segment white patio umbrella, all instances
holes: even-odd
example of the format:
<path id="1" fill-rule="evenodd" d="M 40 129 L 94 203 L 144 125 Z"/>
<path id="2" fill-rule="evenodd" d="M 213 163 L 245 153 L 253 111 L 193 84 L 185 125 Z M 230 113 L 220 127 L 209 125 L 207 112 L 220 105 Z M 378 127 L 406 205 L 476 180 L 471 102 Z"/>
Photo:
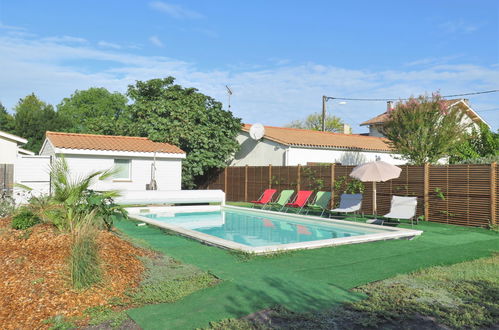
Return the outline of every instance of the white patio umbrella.
<path id="1" fill-rule="evenodd" d="M 401 172 L 401 168 L 383 161 L 373 161 L 375 162 L 370 162 L 359 165 L 352 170 L 350 176 L 359 180 L 363 182 L 373 182 L 373 206 L 374 214 L 377 214 L 376 191 L 376 182 L 384 182 L 399 177 Z"/>

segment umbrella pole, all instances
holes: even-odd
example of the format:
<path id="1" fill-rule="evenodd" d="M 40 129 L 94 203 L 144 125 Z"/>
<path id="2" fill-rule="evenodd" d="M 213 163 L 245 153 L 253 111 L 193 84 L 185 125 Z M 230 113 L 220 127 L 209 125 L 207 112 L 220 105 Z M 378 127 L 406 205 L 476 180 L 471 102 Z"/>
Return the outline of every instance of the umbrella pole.
<path id="1" fill-rule="evenodd" d="M 374 215 L 377 215 L 377 198 L 376 193 L 377 195 L 376 188 L 376 181 L 373 181 L 373 209 Z"/>

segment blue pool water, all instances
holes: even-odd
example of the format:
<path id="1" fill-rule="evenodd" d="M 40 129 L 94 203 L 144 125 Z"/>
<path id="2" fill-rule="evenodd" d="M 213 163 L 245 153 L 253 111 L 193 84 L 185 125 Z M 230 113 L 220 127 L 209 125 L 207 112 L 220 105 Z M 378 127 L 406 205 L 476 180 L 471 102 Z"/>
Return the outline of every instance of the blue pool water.
<path id="1" fill-rule="evenodd" d="M 169 214 L 140 214 L 143 216 L 183 228 L 192 230 L 253 247 L 257 247 L 338 238 L 386 232 L 382 229 L 374 229 L 351 225 L 343 225 L 331 224 L 306 220 L 299 220 L 290 217 L 269 215 L 260 213 L 229 210 L 215 212 L 179 213 L 173 216 Z"/>

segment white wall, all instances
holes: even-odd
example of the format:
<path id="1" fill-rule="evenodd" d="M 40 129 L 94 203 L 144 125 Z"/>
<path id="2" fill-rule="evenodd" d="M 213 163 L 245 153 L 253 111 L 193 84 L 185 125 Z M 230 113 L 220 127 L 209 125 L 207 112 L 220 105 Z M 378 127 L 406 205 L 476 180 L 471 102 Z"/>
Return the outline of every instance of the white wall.
<path id="1" fill-rule="evenodd" d="M 406 161 L 398 159 L 396 154 L 392 154 L 380 152 L 357 152 L 336 150 L 324 149 L 300 148 L 290 147 L 287 153 L 287 166 L 304 165 L 310 162 L 325 163 L 340 163 L 344 165 L 356 165 L 371 161 L 382 160 L 395 165 L 405 164 Z"/>
<path id="2" fill-rule="evenodd" d="M 37 196 L 41 194 L 48 194 L 50 191 L 50 156 L 19 156 L 16 160 L 14 167 L 14 182 L 28 187 L 34 189 L 29 193 L 25 190 L 14 186 L 14 196 L 17 204 L 26 202 L 30 195 Z"/>
<path id="3" fill-rule="evenodd" d="M 17 143 L 14 141 L 7 140 L 1 137 L 0 138 L 0 164 L 14 164 L 16 160 L 17 156 Z"/>
<path id="4" fill-rule="evenodd" d="M 236 137 L 240 145 L 240 150 L 236 153 L 230 166 L 243 166 L 247 165 L 254 166 L 268 166 L 266 165 L 283 166 L 285 163 L 285 151 L 287 147 L 272 141 L 263 138 L 262 140 L 256 141 L 250 138 L 248 132 L 242 132 Z"/>
<path id="5" fill-rule="evenodd" d="M 153 158 L 146 158 L 134 157 L 126 158 L 120 157 L 126 159 L 131 159 L 131 179 L 128 181 L 118 181 L 110 178 L 104 181 L 98 181 L 92 188 L 96 190 L 145 190 L 147 185 L 151 180 L 151 167 L 153 162 Z M 114 159 L 119 157 L 83 155 L 64 155 L 70 169 L 72 175 L 85 175 L 95 171 L 112 169 L 114 166 Z M 158 186 L 158 190 L 181 190 L 181 159 L 156 159 L 156 181 Z"/>

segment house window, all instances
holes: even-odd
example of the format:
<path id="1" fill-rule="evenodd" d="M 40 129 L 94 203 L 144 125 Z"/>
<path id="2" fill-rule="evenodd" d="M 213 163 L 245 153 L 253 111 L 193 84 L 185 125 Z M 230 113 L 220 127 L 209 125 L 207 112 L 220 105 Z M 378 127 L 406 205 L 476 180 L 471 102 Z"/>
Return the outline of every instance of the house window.
<path id="1" fill-rule="evenodd" d="M 114 179 L 119 180 L 130 180 L 131 178 L 131 160 L 127 159 L 114 159 L 114 166 L 115 170 Z"/>

